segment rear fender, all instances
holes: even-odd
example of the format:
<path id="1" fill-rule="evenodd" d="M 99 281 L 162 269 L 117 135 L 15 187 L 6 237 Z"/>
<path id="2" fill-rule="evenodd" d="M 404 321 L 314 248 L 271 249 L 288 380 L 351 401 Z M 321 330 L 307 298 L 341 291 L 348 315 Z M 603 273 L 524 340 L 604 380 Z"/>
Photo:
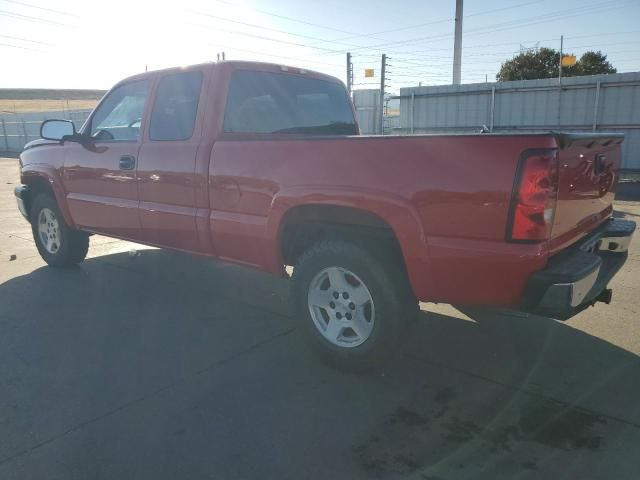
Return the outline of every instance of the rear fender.
<path id="1" fill-rule="evenodd" d="M 268 270 L 276 273 L 282 270 L 283 261 L 280 247 L 281 226 L 287 212 L 296 207 L 307 205 L 317 205 L 349 207 L 373 214 L 385 221 L 391 228 L 400 246 L 410 281 L 416 297 L 423 299 L 427 297 L 429 292 L 433 292 L 430 264 L 426 236 L 418 216 L 411 204 L 403 198 L 384 192 L 335 188 L 328 189 L 323 187 L 321 194 L 316 189 L 312 192 L 304 188 L 294 188 L 280 191 L 273 199 L 266 227 L 265 238 L 269 246 L 269 250 L 273 252 L 269 259 L 270 264 L 264 266 Z"/>

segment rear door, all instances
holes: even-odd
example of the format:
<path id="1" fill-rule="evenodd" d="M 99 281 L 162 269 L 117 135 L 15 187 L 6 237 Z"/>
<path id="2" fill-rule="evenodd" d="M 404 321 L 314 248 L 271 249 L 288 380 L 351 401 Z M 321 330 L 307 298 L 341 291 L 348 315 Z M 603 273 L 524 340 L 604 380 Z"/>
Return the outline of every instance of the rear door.
<path id="1" fill-rule="evenodd" d="M 296 159 L 286 157 L 296 151 L 290 140 L 298 140 L 297 151 L 306 151 L 317 146 L 307 140 L 316 136 L 339 135 L 356 135 L 358 131 L 350 101 L 344 86 L 336 81 L 316 78 L 300 73 L 276 71 L 259 71 L 239 69 L 232 72 L 225 109 L 222 134 L 213 146 L 209 175 L 210 195 L 210 231 L 213 244 L 219 257 L 243 262 L 252 265 L 262 265 L 265 257 L 265 228 L 274 197 L 283 186 L 272 179 L 285 177 L 296 179 L 296 172 L 289 167 Z M 340 170 L 324 170 L 327 175 L 339 178 Z"/>
<path id="2" fill-rule="evenodd" d="M 144 79 L 125 83 L 115 87 L 100 104 L 85 127 L 84 133 L 90 135 L 93 140 L 90 144 L 82 145 L 75 142 L 66 142 L 63 175 L 70 213 L 75 223 L 84 228 L 109 235 L 133 239 L 138 238 L 140 231 L 136 177 L 136 169 L 137 157 L 140 146 L 140 136 L 149 88 L 149 79 Z"/>
<path id="3" fill-rule="evenodd" d="M 558 134 L 559 149 L 559 174 L 558 197 L 552 230 L 552 239 L 550 243 L 551 254 L 566 247 L 591 231 L 611 214 L 617 173 L 620 164 L 621 144 L 623 140 L 623 134 Z"/>
<path id="4" fill-rule="evenodd" d="M 138 163 L 138 177 L 139 211 L 143 242 L 191 251 L 200 251 L 196 226 L 196 215 L 195 180 L 196 158 L 201 139 L 204 110 L 201 99 L 204 77 L 203 71 L 197 69 L 166 74 L 160 77 L 151 109 L 148 132 L 140 151 Z"/>

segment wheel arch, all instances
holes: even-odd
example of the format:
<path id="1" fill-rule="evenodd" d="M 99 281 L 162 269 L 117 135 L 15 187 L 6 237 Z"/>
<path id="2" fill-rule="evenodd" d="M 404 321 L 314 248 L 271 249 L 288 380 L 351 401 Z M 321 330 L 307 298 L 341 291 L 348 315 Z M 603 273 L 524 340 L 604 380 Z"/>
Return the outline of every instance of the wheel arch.
<path id="1" fill-rule="evenodd" d="M 375 192 L 359 192 L 351 190 L 346 191 L 327 192 L 320 194 L 280 195 L 274 199 L 267 229 L 268 236 L 273 238 L 277 252 L 275 256 L 276 268 L 280 268 L 297 257 L 304 248 L 295 245 L 297 233 L 295 229 L 301 224 L 331 224 L 333 231 L 348 232 L 359 231 L 375 232 L 377 237 L 390 240 L 399 253 L 414 293 L 419 298 L 424 298 L 427 292 L 432 291 L 427 241 L 421 222 L 409 202 L 394 195 Z M 315 237 L 310 239 L 304 237 L 302 245 L 310 240 L 317 241 L 322 238 Z"/>
<path id="2" fill-rule="evenodd" d="M 22 172 L 21 180 L 23 184 L 28 186 L 28 192 L 26 198 L 26 204 L 27 210 L 30 214 L 31 205 L 35 197 L 42 192 L 53 196 L 60 210 L 67 225 L 74 226 L 66 201 L 66 197 L 60 181 L 55 177 L 57 176 L 42 170 L 29 170 Z"/>

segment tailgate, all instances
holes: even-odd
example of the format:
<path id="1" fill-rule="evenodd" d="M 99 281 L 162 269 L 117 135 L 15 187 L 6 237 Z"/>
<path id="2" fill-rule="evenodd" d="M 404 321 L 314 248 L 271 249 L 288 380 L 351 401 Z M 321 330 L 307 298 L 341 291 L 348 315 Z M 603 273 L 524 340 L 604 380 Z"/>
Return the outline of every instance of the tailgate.
<path id="1" fill-rule="evenodd" d="M 620 165 L 621 145 L 624 138 L 623 134 L 611 133 L 582 133 L 568 134 L 560 133 L 556 135 L 559 148 L 559 160 L 558 197 L 549 246 L 550 253 L 553 254 L 578 240 L 601 224 L 612 212 L 615 186 L 617 179 L 617 171 Z"/>

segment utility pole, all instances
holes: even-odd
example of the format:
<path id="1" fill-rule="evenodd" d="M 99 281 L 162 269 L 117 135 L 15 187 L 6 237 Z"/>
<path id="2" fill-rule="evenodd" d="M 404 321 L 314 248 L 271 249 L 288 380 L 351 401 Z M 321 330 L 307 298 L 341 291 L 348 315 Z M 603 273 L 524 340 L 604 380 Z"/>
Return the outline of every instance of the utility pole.
<path id="1" fill-rule="evenodd" d="M 559 70 L 559 78 L 558 76 L 559 86 L 558 99 L 557 103 L 558 107 L 558 124 L 562 123 L 561 122 L 562 112 L 561 100 L 562 102 L 562 84 L 561 86 L 562 78 L 562 70 L 563 48 L 563 35 L 561 35 L 560 42 L 560 47 Z"/>
<path id="2" fill-rule="evenodd" d="M 346 58 L 346 64 L 347 70 L 346 68 L 347 82 L 347 88 L 349 95 L 351 95 L 352 89 L 352 70 L 351 57 L 351 53 L 347 51 Z"/>
<path id="3" fill-rule="evenodd" d="M 380 134 L 383 135 L 384 133 L 384 104 L 385 82 L 386 55 L 387 54 L 382 54 L 381 67 L 380 92 L 380 107 L 379 120 Z"/>
<path id="4" fill-rule="evenodd" d="M 559 74 L 558 81 L 559 79 L 559 84 L 561 84 L 562 76 L 562 68 L 563 48 L 563 35 L 561 35 L 560 42 L 560 49 L 559 68 Z"/>
<path id="5" fill-rule="evenodd" d="M 463 7 L 463 0 L 456 0 L 455 27 L 454 52 L 453 65 L 453 84 L 457 85 L 461 83 L 461 69 L 462 35 Z"/>

